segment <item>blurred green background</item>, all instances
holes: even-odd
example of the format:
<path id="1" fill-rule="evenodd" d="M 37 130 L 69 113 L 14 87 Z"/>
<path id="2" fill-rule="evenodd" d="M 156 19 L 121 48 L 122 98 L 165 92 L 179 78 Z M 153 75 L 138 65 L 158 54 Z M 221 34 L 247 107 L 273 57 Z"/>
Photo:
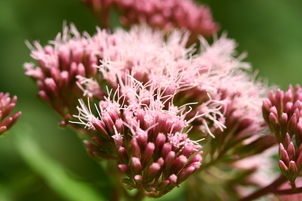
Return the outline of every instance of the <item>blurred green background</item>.
<path id="1" fill-rule="evenodd" d="M 97 23 L 96 19 L 92 16 L 88 9 L 81 4 L 80 0 L 54 0 L 50 1 L 32 0 L 0 0 L 0 91 L 19 96 L 16 110 L 21 110 L 23 113 L 19 121 L 6 136 L 0 138 L 0 201 L 16 201 L 37 200 L 41 201 L 66 200 L 59 192 L 50 187 L 49 181 L 38 171 L 31 168 L 32 166 L 26 163 L 20 152 L 30 155 L 32 146 L 24 143 L 25 149 L 20 150 L 20 139 L 25 136 L 40 147 L 48 156 L 61 164 L 66 174 L 79 181 L 92 183 L 101 194 L 110 194 L 106 186 L 106 179 L 98 164 L 88 157 L 80 141 L 70 129 L 63 129 L 58 127 L 59 117 L 43 103 L 36 98 L 37 89 L 34 83 L 24 75 L 23 63 L 32 61 L 29 55 L 30 51 L 25 45 L 25 41 L 39 40 L 44 46 L 48 40 L 53 39 L 62 28 L 62 21 L 73 22 L 80 31 L 87 31 L 93 35 Z M 288 84 L 302 84 L 302 0 L 296 0 L 215 0 L 200 1 L 210 6 L 215 20 L 220 23 L 222 31 L 226 31 L 229 37 L 234 39 L 239 43 L 238 52 L 246 51 L 248 55 L 246 61 L 251 62 L 255 70 L 259 70 L 259 75 L 267 79 L 269 83 L 276 84 L 285 90 Z M 177 200 L 172 194 L 172 200 Z M 47 171 L 52 172 L 51 167 Z"/>

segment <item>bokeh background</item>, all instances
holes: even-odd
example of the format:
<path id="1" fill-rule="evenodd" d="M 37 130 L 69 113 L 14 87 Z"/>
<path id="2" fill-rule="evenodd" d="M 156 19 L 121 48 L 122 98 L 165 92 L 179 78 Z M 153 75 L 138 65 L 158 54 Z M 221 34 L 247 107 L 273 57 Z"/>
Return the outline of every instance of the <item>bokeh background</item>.
<path id="1" fill-rule="evenodd" d="M 62 167 L 66 174 L 78 181 L 91 183 L 96 190 L 106 198 L 106 194 L 110 194 L 110 190 L 108 190 L 106 176 L 97 163 L 88 157 L 82 144 L 73 131 L 69 129 L 63 129 L 58 126 L 59 117 L 49 108 L 36 97 L 37 89 L 34 83 L 24 75 L 23 63 L 32 61 L 29 55 L 30 51 L 25 44 L 26 40 L 30 41 L 39 40 L 42 44 L 46 44 L 48 40 L 54 39 L 57 33 L 62 30 L 63 21 L 74 23 L 80 31 L 86 31 L 93 35 L 97 22 L 86 7 L 78 0 L 54 0 L 50 1 L 36 0 L 0 0 L 0 91 L 19 96 L 16 111 L 20 109 L 23 113 L 17 124 L 12 128 L 8 134 L 0 138 L 0 201 L 43 201 L 62 201 L 67 199 L 51 187 L 49 180 L 33 167 L 23 155 L 30 156 L 35 149 L 30 144 L 22 143 L 22 139 L 29 139 L 32 144 L 36 144 L 43 153 Z M 214 18 L 221 26 L 221 30 L 227 32 L 229 37 L 234 39 L 239 43 L 238 52 L 248 52 L 248 57 L 244 60 L 252 63 L 253 68 L 269 83 L 277 85 L 284 90 L 290 84 L 302 84 L 302 0 L 244 0 L 204 0 L 200 2 L 208 5 L 212 10 Z M 166 200 L 182 200 L 178 193 L 181 189 L 172 193 Z M 49 167 L 47 171 L 54 171 Z"/>

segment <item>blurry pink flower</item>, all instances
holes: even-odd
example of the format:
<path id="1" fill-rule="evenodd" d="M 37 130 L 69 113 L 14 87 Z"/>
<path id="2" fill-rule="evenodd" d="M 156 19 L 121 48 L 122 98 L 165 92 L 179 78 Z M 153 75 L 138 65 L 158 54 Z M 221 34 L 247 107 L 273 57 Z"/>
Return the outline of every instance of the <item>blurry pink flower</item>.
<path id="1" fill-rule="evenodd" d="M 204 37 L 208 37 L 216 33 L 219 29 L 219 25 L 213 21 L 210 9 L 203 5 L 199 5 L 190 0 L 135 0 L 81 0 L 90 7 L 98 18 L 102 26 L 107 27 L 109 26 L 109 13 L 113 8 L 117 9 L 120 16 L 120 23 L 130 28 L 132 25 L 141 23 L 149 25 L 154 28 L 159 28 L 167 32 L 168 32 L 175 28 L 190 30 L 192 38 L 195 38 L 195 42 L 198 35 L 203 35 Z"/>
<path id="2" fill-rule="evenodd" d="M 12 99 L 8 93 L 2 93 L 1 91 L 0 96 L 0 135 L 2 134 L 15 124 L 15 123 L 21 114 L 20 110 L 18 113 L 11 114 L 15 106 L 17 101 L 17 97 L 15 95 Z"/>

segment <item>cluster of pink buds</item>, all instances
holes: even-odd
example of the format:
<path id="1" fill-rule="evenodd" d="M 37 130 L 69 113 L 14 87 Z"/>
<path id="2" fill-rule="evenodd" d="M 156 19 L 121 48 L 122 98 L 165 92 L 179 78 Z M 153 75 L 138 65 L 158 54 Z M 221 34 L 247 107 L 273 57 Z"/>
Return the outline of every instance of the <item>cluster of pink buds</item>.
<path id="1" fill-rule="evenodd" d="M 117 9 L 120 16 L 120 23 L 128 27 L 129 27 L 135 24 L 145 23 L 155 28 L 159 28 L 163 30 L 170 31 L 174 28 L 179 28 L 189 30 L 195 38 L 199 35 L 202 35 L 208 37 L 214 34 L 219 30 L 219 26 L 213 21 L 210 9 L 203 5 L 199 5 L 190 0 L 153 0 L 151 1 L 145 0 L 81 0 L 91 8 L 98 18 L 103 26 L 108 26 L 108 18 L 112 8 Z"/>
<path id="2" fill-rule="evenodd" d="M 93 116 L 91 107 L 87 107 L 81 100 L 81 107 L 78 107 L 79 115 L 75 116 L 79 118 L 80 123 L 91 129 L 96 130 L 98 134 L 89 141 L 85 141 L 89 154 L 94 157 L 99 158 L 110 154 L 117 159 L 119 168 L 126 176 L 123 181 L 128 189 L 139 189 L 144 191 L 147 196 L 154 197 L 159 197 L 165 194 L 175 187 L 178 186 L 200 167 L 202 158 L 201 146 L 196 142 L 190 140 L 185 132 L 188 123 L 185 119 L 186 114 L 182 114 L 183 110 L 171 104 L 166 107 L 163 103 L 163 99 L 167 101 L 174 98 L 170 95 L 168 98 L 162 97 L 157 88 L 147 90 L 146 86 L 141 86 L 137 81 L 132 79 L 134 81 L 127 81 L 138 83 L 126 86 L 120 82 L 120 87 L 111 98 L 107 98 L 99 103 L 96 108 L 100 117 Z M 142 93 L 147 95 L 142 99 L 141 95 Z"/>
<path id="3" fill-rule="evenodd" d="M 21 114 L 20 110 L 18 113 L 11 114 L 15 106 L 17 101 L 17 97 L 15 96 L 12 98 L 11 99 L 8 93 L 2 93 L 1 91 L 0 96 L 0 135 L 4 133 L 6 131 L 12 126 L 13 126 Z"/>
<path id="4" fill-rule="evenodd" d="M 272 92 L 269 94 L 268 98 L 263 101 L 263 116 L 265 120 L 268 124 L 271 131 L 275 136 L 279 144 L 279 166 L 283 174 L 290 180 L 293 187 L 296 178 L 300 175 L 302 168 L 302 89 L 298 84 L 296 87 L 289 86 L 289 89 L 285 92 L 279 89 L 276 93 Z"/>
<path id="5" fill-rule="evenodd" d="M 98 52 L 94 45 L 89 38 L 84 36 L 82 37 L 75 28 L 72 24 L 70 29 L 65 27 L 62 34 L 58 34 L 55 40 L 50 43 L 52 44 L 43 47 L 37 42 L 35 42 L 33 47 L 29 45 L 32 51 L 30 56 L 37 61 L 39 66 L 37 67 L 32 63 L 26 63 L 24 66 L 26 70 L 26 74 L 36 82 L 40 90 L 38 94 L 39 98 L 40 98 L 54 109 L 58 114 L 64 118 L 60 125 L 65 125 L 76 111 L 77 99 L 83 97 L 83 93 L 81 89 L 77 84 L 77 80 L 81 82 L 80 77 L 89 77 L 96 78 L 97 74 L 97 70 L 94 66 L 98 64 L 99 56 Z M 103 94 L 99 91 L 95 90 L 94 95 L 100 98 Z"/>

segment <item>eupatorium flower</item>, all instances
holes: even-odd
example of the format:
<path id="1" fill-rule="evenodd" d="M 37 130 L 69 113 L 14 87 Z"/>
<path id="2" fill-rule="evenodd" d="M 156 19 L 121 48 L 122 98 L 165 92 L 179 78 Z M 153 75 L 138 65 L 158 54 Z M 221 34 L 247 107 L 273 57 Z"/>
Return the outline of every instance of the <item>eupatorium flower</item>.
<path id="1" fill-rule="evenodd" d="M 302 101 L 302 88 L 298 85 L 295 87 L 289 86 L 288 90 L 285 92 L 279 89 L 275 94 L 272 90 L 269 95 L 268 98 L 263 101 L 263 116 L 265 120 L 268 124 L 272 133 L 274 134 L 279 144 L 279 166 L 282 172 L 291 182 L 294 188 L 294 183 L 295 179 L 299 176 L 302 169 Z"/>
<path id="2" fill-rule="evenodd" d="M 65 27 L 63 33 L 58 35 L 55 41 L 43 48 L 37 42 L 32 50 L 32 57 L 38 61 L 40 67 L 34 67 L 34 64 L 25 64 L 27 74 L 36 81 L 40 89 L 39 96 L 56 110 L 65 120 L 69 120 L 74 113 L 78 98 L 83 98 L 82 89 L 85 95 L 101 100 L 108 93 L 100 89 L 100 85 L 106 85 L 117 90 L 119 79 L 125 81 L 128 75 L 145 84 L 150 83 L 154 85 L 166 95 L 175 94 L 174 105 L 182 105 L 194 102 L 191 112 L 187 116 L 191 118 L 198 114 L 203 114 L 194 120 L 194 128 L 205 134 L 218 133 L 224 129 L 226 122 L 232 128 L 235 121 L 239 130 L 246 130 L 239 136 L 251 135 L 260 131 L 264 125 L 259 115 L 258 102 L 266 91 L 260 82 L 256 84 L 246 71 L 250 69 L 249 65 L 241 61 L 242 57 L 234 57 L 235 42 L 224 35 L 215 41 L 211 46 L 202 39 L 202 49 L 193 55 L 196 50 L 192 47 L 186 49 L 186 44 L 189 34 L 174 30 L 165 40 L 165 34 L 160 31 L 154 31 L 146 27 L 134 27 L 128 32 L 118 30 L 112 34 L 99 29 L 94 36 L 90 36 L 85 32 L 82 37 L 72 25 L 70 30 Z M 99 70 L 95 67 L 99 64 Z M 243 111 L 246 115 L 241 115 Z"/>
<path id="3" fill-rule="evenodd" d="M 215 126 L 222 127 L 222 123 L 215 118 L 221 116 L 219 111 L 220 103 L 214 105 L 207 94 L 214 86 L 203 85 L 210 75 L 211 66 L 205 66 L 200 62 L 195 62 L 195 58 L 191 56 L 195 50 L 191 48 L 187 49 L 185 46 L 189 36 L 179 31 L 175 31 L 165 39 L 165 34 L 160 31 L 153 31 L 149 28 L 145 27 L 134 27 L 128 32 L 117 30 L 113 35 L 103 30 L 97 30 L 97 34 L 90 36 L 86 33 L 80 35 L 73 25 L 69 30 L 66 26 L 63 33 L 58 35 L 54 41 L 49 45 L 42 47 L 39 43 L 35 42 L 35 47 L 32 47 L 32 51 L 31 56 L 38 62 L 39 66 L 37 67 L 32 63 L 25 63 L 26 74 L 35 80 L 40 90 L 38 96 L 47 103 L 65 119 L 60 123 L 64 124 L 71 119 L 72 114 L 76 113 L 75 108 L 77 103 L 77 99 L 83 97 L 83 93 L 97 99 L 101 100 L 106 93 L 99 86 L 109 84 L 110 88 L 118 88 L 118 79 L 125 80 L 128 74 L 141 82 L 146 83 L 150 82 L 157 86 L 157 89 L 168 95 L 174 94 L 182 91 L 190 95 L 190 89 L 194 88 L 198 88 L 198 93 L 206 97 L 198 100 L 190 99 L 176 103 L 180 105 L 197 101 L 198 105 L 202 103 L 206 106 L 206 111 L 197 111 L 189 116 L 193 117 L 197 113 L 208 114 L 199 118 L 201 120 L 205 118 Z M 99 64 L 99 72 L 95 66 Z M 202 121 L 202 123 L 206 126 L 206 122 Z"/>
<path id="4" fill-rule="evenodd" d="M 159 28 L 165 31 L 170 31 L 175 28 L 190 30 L 192 37 L 197 37 L 198 35 L 202 35 L 208 37 L 216 33 L 219 29 L 219 25 L 213 21 L 210 9 L 203 5 L 199 5 L 190 0 L 164 0 L 166 1 L 158 0 L 130 0 L 81 0 L 91 8 L 100 21 L 102 26 L 108 27 L 109 15 L 113 8 L 117 10 L 120 16 L 120 23 L 128 27 L 129 27 L 135 24 L 145 23 L 154 28 Z"/>
<path id="5" fill-rule="evenodd" d="M 236 57 L 234 50 L 236 46 L 235 42 L 223 36 L 215 39 L 212 45 L 208 44 L 201 38 L 200 49 L 185 47 L 191 33 L 177 30 L 172 31 L 169 35 L 162 31 L 157 31 L 145 26 L 134 26 L 128 32 L 119 29 L 112 33 L 98 29 L 96 35 L 80 34 L 72 25 L 71 29 L 65 28 L 63 34 L 59 34 L 55 41 L 44 47 L 35 42 L 35 48 L 32 48 L 32 56 L 39 64 L 38 68 L 33 64 L 26 64 L 26 74 L 35 80 L 40 90 L 39 96 L 50 105 L 65 119 L 64 123 L 73 116 L 72 124 L 84 129 L 77 131 L 84 132 L 84 142 L 90 155 L 97 159 L 109 159 L 117 161 L 119 169 L 124 173 L 125 177 L 124 181 L 129 189 L 136 188 L 144 191 L 147 195 L 155 197 L 163 195 L 182 182 L 190 175 L 198 169 L 202 162 L 210 162 L 208 158 L 214 159 L 221 154 L 230 153 L 237 154 L 232 148 L 241 148 L 248 143 L 242 141 L 262 130 L 264 125 L 259 116 L 261 109 L 257 108 L 260 99 L 266 91 L 260 82 L 256 82 L 249 74 L 250 66 L 242 61 L 242 57 Z M 208 142 L 201 153 L 201 147 L 197 142 L 203 137 L 207 137 Z M 259 138 L 254 144 L 260 147 L 265 147 Z M 236 139 L 236 146 L 232 146 L 231 139 Z M 212 153 L 210 157 L 205 154 L 202 160 L 202 153 Z M 90 107 L 91 103 L 96 103 L 96 107 Z M 80 106 L 76 107 L 79 98 Z M 210 135 L 216 139 L 211 141 Z M 90 97 L 87 102 L 85 96 Z"/>
<path id="6" fill-rule="evenodd" d="M 1 91 L 0 96 L 0 135 L 2 134 L 6 131 L 12 126 L 13 126 L 21 114 L 21 112 L 20 111 L 16 113 L 12 114 L 12 112 L 15 106 L 17 101 L 17 97 L 15 96 L 11 98 L 9 94 L 7 93 L 2 93 Z"/>
<path id="7" fill-rule="evenodd" d="M 166 107 L 163 101 L 169 101 L 173 99 L 173 94 L 163 98 L 161 91 L 154 86 L 145 86 L 130 77 L 127 83 L 119 83 L 119 87 L 115 94 L 98 103 L 97 110 L 99 116 L 93 115 L 90 106 L 88 107 L 80 100 L 81 107 L 78 107 L 80 124 L 84 124 L 86 127 L 97 131 L 98 135 L 92 137 L 90 141 L 85 141 L 89 154 L 94 157 L 98 158 L 109 153 L 117 158 L 119 168 L 127 176 L 122 180 L 130 190 L 134 188 L 146 191 L 146 195 L 153 197 L 157 197 L 161 196 L 180 184 L 200 167 L 202 158 L 201 146 L 196 142 L 189 139 L 186 132 L 189 121 L 185 120 L 186 113 L 183 112 L 185 108 L 175 106 L 171 103 Z"/>

